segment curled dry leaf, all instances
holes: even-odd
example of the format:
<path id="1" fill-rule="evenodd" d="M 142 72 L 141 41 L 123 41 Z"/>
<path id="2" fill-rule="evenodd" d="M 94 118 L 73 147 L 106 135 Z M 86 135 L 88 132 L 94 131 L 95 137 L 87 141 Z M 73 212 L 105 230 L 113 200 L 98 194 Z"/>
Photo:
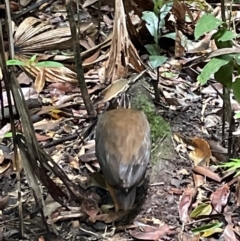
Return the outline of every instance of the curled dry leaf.
<path id="1" fill-rule="evenodd" d="M 195 166 L 198 166 L 196 165 L 200 164 L 203 166 L 209 165 L 209 162 L 212 155 L 211 150 L 209 146 L 209 145 L 206 140 L 197 138 L 193 138 L 195 139 L 192 139 L 192 145 L 194 148 L 194 150 L 189 153 L 189 157 L 194 161 Z"/>
<path id="2" fill-rule="evenodd" d="M 210 159 L 212 155 L 210 147 L 207 141 L 203 139 L 197 138 L 193 138 L 193 139 L 185 137 L 177 133 L 174 133 L 174 139 L 179 143 L 186 144 L 188 148 L 192 150 L 193 151 L 189 152 L 189 156 L 193 161 L 195 165 L 196 166 L 200 164 L 202 165 L 200 166 L 205 166 L 209 164 Z"/>
<path id="3" fill-rule="evenodd" d="M 216 191 L 211 194 L 210 199 L 214 209 L 219 213 L 223 212 L 222 211 L 222 209 L 227 203 L 230 192 L 229 188 L 230 187 L 226 184 L 221 187 L 219 187 Z"/>
<path id="4" fill-rule="evenodd" d="M 9 169 L 11 165 L 11 161 L 3 159 L 5 160 L 1 163 L 0 168 L 0 174 L 2 174 Z"/>
<path id="5" fill-rule="evenodd" d="M 128 79 L 120 79 L 115 81 L 105 89 L 102 91 L 101 96 L 103 97 L 102 102 L 106 102 L 110 100 L 115 97 L 122 92 L 128 87 Z"/>

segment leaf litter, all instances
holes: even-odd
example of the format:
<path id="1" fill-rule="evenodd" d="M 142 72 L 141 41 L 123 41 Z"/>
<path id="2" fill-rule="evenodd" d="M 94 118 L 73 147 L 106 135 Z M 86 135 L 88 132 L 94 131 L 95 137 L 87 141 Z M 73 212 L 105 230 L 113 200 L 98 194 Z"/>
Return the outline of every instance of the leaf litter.
<path id="1" fill-rule="evenodd" d="M 109 195 L 101 180 L 101 175 L 97 176 L 99 167 L 94 154 L 94 123 L 88 118 L 77 83 L 76 69 L 72 64 L 74 60 L 71 41 L 71 33 L 67 23 L 67 15 L 64 5 L 58 1 L 47 3 L 44 11 L 36 11 L 34 15 L 29 12 L 21 16 L 21 7 L 34 6 L 34 1 L 20 1 L 21 6 L 12 3 L 13 16 L 19 16 L 14 37 L 16 52 L 14 57 L 18 60 L 28 59 L 37 52 L 37 61 L 52 60 L 63 62 L 66 66 L 59 68 L 41 68 L 34 66 L 23 66 L 18 79 L 26 99 L 41 99 L 37 108 L 29 104 L 38 142 L 43 146 L 65 173 L 68 179 L 52 174 L 48 180 L 53 182 L 41 186 L 46 204 L 45 215 L 48 223 L 56 225 L 59 236 L 41 234 L 45 229 L 35 214 L 36 204 L 27 184 L 26 177 L 22 178 L 23 205 L 26 210 L 24 223 L 28 228 L 33 227 L 35 231 L 25 231 L 30 240 L 76 240 L 81 236 L 83 240 L 99 239 L 114 240 L 125 240 L 131 237 L 141 240 L 224 240 L 238 240 L 239 236 L 239 179 L 231 183 L 234 177 L 234 172 L 225 173 L 218 165 L 222 160 L 229 160 L 226 148 L 219 144 L 222 131 L 222 124 L 220 114 L 223 104 L 219 94 L 222 90 L 222 85 L 218 83 L 209 84 L 202 87 L 196 82 L 199 66 L 204 60 L 205 53 L 218 54 L 209 34 L 196 43 L 186 36 L 193 36 L 195 24 L 204 11 L 213 11 L 216 17 L 219 13 L 219 6 L 214 9 L 205 2 L 195 2 L 195 12 L 184 2 L 174 2 L 172 9 L 166 17 L 166 30 L 176 33 L 176 41 L 170 46 L 160 41 L 168 58 L 159 68 L 153 70 L 150 63 L 141 50 L 144 46 L 143 42 L 152 43 L 151 37 L 144 28 L 145 23 L 141 19 L 141 15 L 131 2 L 113 1 L 110 5 L 103 0 L 101 8 L 102 19 L 101 24 L 101 35 L 97 37 L 97 1 L 86 1 L 80 14 L 81 23 L 80 28 L 83 63 L 89 93 L 98 112 L 106 105 L 119 104 L 124 93 L 128 91 L 132 83 L 128 80 L 133 74 L 146 72 L 154 82 L 160 74 L 157 84 L 160 91 L 160 103 L 156 103 L 156 109 L 169 123 L 173 132 L 174 141 L 165 153 L 158 151 L 158 157 L 162 162 L 155 164 L 155 174 L 151 176 L 146 199 L 137 215 L 132 216 L 124 212 L 114 213 Z M 12 145 L 11 135 L 3 136 L 10 131 L 1 128 L 3 159 L 0 164 L 0 188 L 1 192 L 0 201 L 2 211 L 0 240 L 17 240 L 18 210 L 14 158 L 11 151 L 3 147 Z M 76 191 L 67 196 L 63 184 L 64 178 L 66 183 L 74 183 L 84 188 L 87 198 L 80 202 Z M 134 4 L 144 11 L 152 11 L 153 7 L 152 1 L 143 1 L 135 0 Z M 59 204 L 57 192 L 59 196 L 72 197 L 66 201 Z M 239 104 L 231 98 L 232 109 L 239 110 Z M 3 108 L 8 105 L 7 97 L 3 94 Z M 57 195 L 52 197 L 47 191 L 50 187 Z M 56 233 L 53 225 L 50 230 Z M 113 225 L 122 232 L 114 230 Z M 153 89 L 148 90 L 153 96 Z"/>

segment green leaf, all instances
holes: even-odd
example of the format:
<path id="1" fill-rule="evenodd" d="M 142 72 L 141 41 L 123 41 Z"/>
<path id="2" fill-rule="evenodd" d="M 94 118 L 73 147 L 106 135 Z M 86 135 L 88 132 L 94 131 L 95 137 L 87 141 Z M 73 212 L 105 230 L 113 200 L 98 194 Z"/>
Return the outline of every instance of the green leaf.
<path id="1" fill-rule="evenodd" d="M 233 77 L 232 75 L 234 70 L 234 61 L 230 61 L 229 63 L 221 67 L 220 68 L 214 75 L 215 79 L 220 83 L 227 87 L 227 88 L 231 88 L 232 87 L 232 83 Z"/>
<path id="2" fill-rule="evenodd" d="M 210 79 L 211 75 L 217 72 L 220 68 L 222 66 L 226 65 L 231 60 L 226 58 L 220 57 L 218 58 L 212 58 L 204 67 L 202 71 L 198 77 L 197 80 L 202 84 L 206 84 L 206 82 Z"/>
<path id="3" fill-rule="evenodd" d="M 234 33 L 232 31 L 226 30 L 225 32 L 224 30 L 221 36 L 221 37 L 218 38 L 218 41 L 223 41 L 223 42 L 231 40 L 233 40 L 235 37 Z"/>
<path id="4" fill-rule="evenodd" d="M 223 231 L 223 229 L 221 228 L 213 228 L 213 229 L 205 231 L 201 236 L 204 237 L 208 237 L 216 233 L 222 233 Z"/>
<path id="5" fill-rule="evenodd" d="M 4 138 L 12 138 L 13 137 L 13 133 L 11 132 L 6 133 L 4 134 Z M 22 133 L 16 132 L 16 136 L 17 135 Z"/>
<path id="6" fill-rule="evenodd" d="M 234 118 L 235 119 L 239 119 L 240 117 L 240 111 L 239 111 L 235 113 Z"/>
<path id="7" fill-rule="evenodd" d="M 231 57 L 232 55 L 235 60 L 238 66 L 240 66 L 240 54 L 232 54 Z"/>
<path id="8" fill-rule="evenodd" d="M 223 167 L 227 168 L 227 172 L 238 169 L 239 167 L 240 169 L 240 159 L 230 159 L 229 161 L 222 164 L 218 165 L 219 167 Z"/>
<path id="9" fill-rule="evenodd" d="M 64 65 L 60 63 L 53 61 L 41 61 L 43 62 L 39 62 L 35 64 L 34 65 L 34 66 L 39 67 L 52 68 L 56 68 L 63 67 Z"/>
<path id="10" fill-rule="evenodd" d="M 23 66 L 28 65 L 24 62 L 19 60 L 12 59 L 14 60 L 8 60 L 7 62 L 7 66 L 18 65 L 19 66 Z"/>
<path id="11" fill-rule="evenodd" d="M 161 36 L 162 37 L 170 38 L 174 40 L 176 40 L 176 33 L 174 32 L 170 33 L 168 33 Z"/>
<path id="12" fill-rule="evenodd" d="M 219 228 L 221 227 L 223 223 L 215 222 L 216 223 L 212 223 L 207 225 L 203 225 L 203 226 L 192 229 L 192 231 L 194 234 L 198 234 L 200 233 L 209 231 L 213 229 Z"/>
<path id="13" fill-rule="evenodd" d="M 234 96 L 237 100 L 239 103 L 240 101 L 240 90 L 239 92 L 240 88 L 240 77 L 238 78 L 236 78 L 234 82 L 232 84 L 232 88 Z"/>
<path id="14" fill-rule="evenodd" d="M 220 26 L 223 22 L 218 19 L 211 14 L 204 14 L 197 23 L 195 29 L 194 35 L 196 40 L 201 36 L 208 33 L 209 32 L 215 29 Z"/>
<path id="15" fill-rule="evenodd" d="M 159 45 L 155 44 L 147 44 L 149 45 L 145 45 L 145 47 L 151 56 L 152 55 L 160 55 L 161 52 L 160 49 Z"/>
<path id="16" fill-rule="evenodd" d="M 203 203 L 199 205 L 191 212 L 190 217 L 195 218 L 202 215 L 208 215 L 212 212 L 212 208 L 211 204 L 209 204 Z"/>
<path id="17" fill-rule="evenodd" d="M 147 11 L 143 11 L 145 12 L 142 12 L 142 20 L 146 21 L 146 26 L 151 35 L 154 37 L 154 40 L 157 45 L 158 41 L 159 34 L 158 27 L 158 19 L 154 12 Z"/>
<path id="18" fill-rule="evenodd" d="M 173 1 L 171 1 L 166 3 L 161 7 L 159 17 L 160 22 L 159 25 L 160 30 L 161 29 L 165 26 L 165 18 L 172 8 L 173 4 Z"/>
<path id="19" fill-rule="evenodd" d="M 154 8 L 153 9 L 154 13 L 158 15 L 160 11 L 160 10 L 162 7 L 164 3 L 164 0 L 155 0 L 153 1 L 154 3 Z"/>
<path id="20" fill-rule="evenodd" d="M 220 165 L 217 166 L 222 167 L 223 167 L 227 168 L 226 172 L 229 172 L 233 170 L 235 171 L 240 168 L 240 159 L 231 159 L 231 161 L 229 161 Z M 234 177 L 238 176 L 240 173 L 240 169 L 235 175 Z"/>
<path id="21" fill-rule="evenodd" d="M 36 60 L 37 54 L 36 54 L 32 56 L 30 60 L 31 63 L 34 63 Z"/>
<path id="22" fill-rule="evenodd" d="M 178 78 L 178 74 L 177 73 L 173 73 L 168 71 L 164 72 L 162 72 L 161 75 L 161 77 L 168 78 L 170 79 L 173 78 L 177 79 Z"/>
<path id="23" fill-rule="evenodd" d="M 162 65 L 168 58 L 164 56 L 149 56 L 149 58 L 152 68 L 156 68 Z"/>

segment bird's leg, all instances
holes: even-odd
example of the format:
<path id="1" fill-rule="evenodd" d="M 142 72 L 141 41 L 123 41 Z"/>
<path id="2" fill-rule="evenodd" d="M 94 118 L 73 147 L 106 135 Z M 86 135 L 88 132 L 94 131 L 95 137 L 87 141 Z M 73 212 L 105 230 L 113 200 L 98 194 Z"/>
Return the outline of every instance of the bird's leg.
<path id="1" fill-rule="evenodd" d="M 114 204 L 115 208 L 115 212 L 118 212 L 120 207 L 119 208 L 119 204 L 116 197 L 116 192 L 115 194 L 114 187 L 113 189 L 110 185 L 109 186 L 107 182 L 105 182 L 106 184 L 106 186 L 109 192 L 111 197 L 112 197 Z"/>

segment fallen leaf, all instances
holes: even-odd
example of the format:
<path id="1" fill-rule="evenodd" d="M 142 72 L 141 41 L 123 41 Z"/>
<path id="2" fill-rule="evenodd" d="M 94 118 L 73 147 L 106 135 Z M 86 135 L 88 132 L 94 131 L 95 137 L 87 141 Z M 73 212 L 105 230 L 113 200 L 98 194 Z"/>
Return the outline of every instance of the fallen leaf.
<path id="1" fill-rule="evenodd" d="M 104 103 L 110 100 L 115 97 L 120 93 L 124 91 L 124 89 L 128 87 L 128 79 L 119 79 L 115 81 L 105 89 L 103 90 L 101 94 L 102 98 L 102 102 L 104 102 Z"/>
<path id="2" fill-rule="evenodd" d="M 219 213 L 223 212 L 222 211 L 222 209 L 227 203 L 230 192 L 229 188 L 230 187 L 226 184 L 221 187 L 219 187 L 216 191 L 211 194 L 210 199 L 214 209 Z"/>
<path id="3" fill-rule="evenodd" d="M 10 199 L 11 198 L 7 195 L 3 197 L 0 197 L 0 210 L 4 210 L 8 203 Z"/>
<path id="4" fill-rule="evenodd" d="M 83 200 L 82 205 L 83 211 L 86 212 L 89 217 L 89 220 L 94 223 L 97 219 L 96 220 L 97 215 L 99 212 L 100 211 L 99 208 L 98 208 L 96 203 L 88 201 L 89 200 Z"/>
<path id="5" fill-rule="evenodd" d="M 38 134 L 39 133 L 35 133 L 35 135 L 37 139 L 39 142 L 44 141 L 51 139 L 51 137 Z"/>
<path id="6" fill-rule="evenodd" d="M 237 179 L 236 190 L 235 195 L 235 199 L 238 206 L 240 206 L 240 176 L 238 176 Z"/>
<path id="7" fill-rule="evenodd" d="M 195 166 L 201 164 L 201 166 L 208 166 L 210 161 L 210 159 L 212 155 L 211 150 L 207 141 L 203 139 L 195 138 L 196 139 L 192 139 L 192 145 L 194 148 L 194 150 L 189 153 L 189 157 L 194 161 Z"/>
<path id="8" fill-rule="evenodd" d="M 235 234 L 233 229 L 233 225 L 228 224 L 225 228 L 223 233 L 224 239 L 224 241 L 236 241 L 238 240 Z"/>
<path id="9" fill-rule="evenodd" d="M 45 85 L 45 68 L 41 68 L 37 74 L 34 85 L 37 92 L 38 93 L 40 93 L 43 89 Z"/>
<path id="10" fill-rule="evenodd" d="M 159 227 L 155 227 L 147 225 L 146 226 L 142 226 L 136 230 L 132 231 L 129 232 L 131 236 L 132 236 L 136 239 L 141 240 L 158 240 L 162 237 L 166 235 L 171 233 L 171 231 L 170 227 L 166 224 L 164 225 Z"/>
<path id="11" fill-rule="evenodd" d="M 90 221 L 95 222 L 98 220 L 98 221 L 102 221 L 106 223 L 111 223 L 122 219 L 128 212 L 129 211 L 122 211 L 118 212 L 112 212 L 105 214 L 96 215 L 95 217 L 93 216 L 90 218 L 89 219 Z"/>
<path id="12" fill-rule="evenodd" d="M 193 197 L 192 193 L 192 189 L 188 188 L 186 189 L 185 189 L 183 194 L 180 200 L 178 210 L 179 208 L 179 214 L 180 218 L 183 223 L 186 223 L 189 219 L 188 211 L 190 206 L 192 202 L 192 197 Z"/>
<path id="13" fill-rule="evenodd" d="M 218 174 L 215 173 L 210 170 L 206 167 L 200 166 L 195 166 L 193 169 L 193 171 L 197 173 L 207 177 L 218 182 L 221 182 L 221 179 Z"/>

